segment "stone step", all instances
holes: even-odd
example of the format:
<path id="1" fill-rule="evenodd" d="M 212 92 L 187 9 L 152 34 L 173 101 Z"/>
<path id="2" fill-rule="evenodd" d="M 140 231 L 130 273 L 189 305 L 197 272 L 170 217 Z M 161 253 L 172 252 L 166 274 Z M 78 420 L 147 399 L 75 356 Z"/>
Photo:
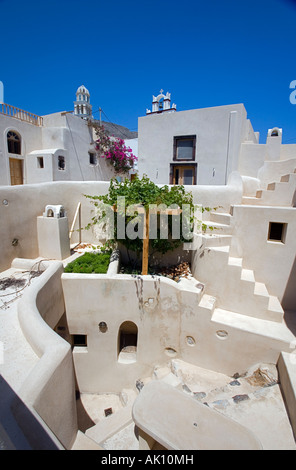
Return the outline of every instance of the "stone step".
<path id="1" fill-rule="evenodd" d="M 250 282 L 255 283 L 255 279 L 253 270 L 243 268 L 241 272 L 241 278 L 242 280 Z"/>
<path id="2" fill-rule="evenodd" d="M 268 307 L 268 312 L 271 320 L 277 322 L 281 323 L 283 321 L 284 315 L 284 311 L 279 300 L 276 296 L 271 296 L 270 294 L 269 298 Z"/>
<path id="3" fill-rule="evenodd" d="M 233 266 L 237 266 L 241 268 L 242 268 L 242 260 L 243 262 L 242 258 L 234 257 L 229 256 L 228 263 L 228 265 Z"/>
<path id="4" fill-rule="evenodd" d="M 262 319 L 266 319 L 272 321 L 281 322 L 283 318 L 283 312 L 280 305 L 276 299 L 271 300 L 269 293 L 264 283 L 256 281 L 253 270 L 249 269 L 243 268 L 243 258 L 229 256 L 230 246 L 221 246 L 209 247 L 208 249 L 204 267 L 200 265 L 200 271 L 199 276 L 205 282 L 206 292 L 216 297 L 215 306 L 227 309 L 232 309 L 240 314 Z M 215 267 L 217 264 L 219 275 L 222 279 L 215 279 Z M 199 304 L 202 308 L 206 302 L 206 298 L 204 295 Z M 229 294 L 229 288 L 233 294 Z M 201 265 L 203 262 L 203 258 L 201 258 Z M 206 268 L 210 266 L 210 270 Z M 228 280 L 226 283 L 226 276 Z"/>
<path id="5" fill-rule="evenodd" d="M 85 435 L 100 445 L 105 441 L 121 430 L 129 425 L 132 421 L 132 403 L 113 414 L 106 417 L 90 428 L 86 430 Z"/>
<path id="6" fill-rule="evenodd" d="M 212 247 L 211 250 L 212 251 L 223 253 L 227 254 L 228 257 L 229 255 L 230 247 L 227 245 L 219 247 Z"/>
<path id="7" fill-rule="evenodd" d="M 231 219 L 232 216 L 228 213 L 214 212 L 213 210 L 210 214 L 210 221 L 224 224 L 225 225 L 230 225 Z"/>
<path id="8" fill-rule="evenodd" d="M 208 247 L 208 251 L 211 256 L 212 253 L 212 257 L 214 254 L 214 260 L 211 260 L 218 263 L 225 263 L 225 265 L 227 265 L 229 256 L 230 246 L 228 245 L 224 245 L 222 246 L 214 246 Z"/>
<path id="9" fill-rule="evenodd" d="M 78 431 L 76 438 L 73 445 L 72 444 L 71 450 L 104 450 L 103 448 L 92 439 L 87 436 L 82 432 Z"/>
<path id="10" fill-rule="evenodd" d="M 256 191 L 256 196 L 243 196 L 242 200 L 242 204 L 247 205 L 275 206 L 279 206 L 290 207 L 293 203 L 293 199 L 295 190 L 296 182 L 296 174 L 294 173 L 283 176 L 280 182 L 274 182 L 268 184 L 267 189 L 261 189 Z"/>
<path id="11" fill-rule="evenodd" d="M 228 224 L 218 222 L 208 221 L 203 221 L 207 226 L 205 233 L 214 233 L 227 234 L 231 234 L 232 232 L 232 227 Z"/>
<path id="12" fill-rule="evenodd" d="M 283 175 L 279 182 L 273 182 L 268 184 L 266 189 L 261 189 L 256 192 L 256 198 L 261 200 L 262 204 L 266 203 L 268 205 L 290 205 L 292 202 L 292 198 L 294 193 L 296 181 L 296 175 L 292 173 L 291 174 Z"/>
<path id="13" fill-rule="evenodd" d="M 153 373 L 153 379 L 160 380 L 174 387 L 176 387 L 182 384 L 182 383 L 179 377 L 178 377 L 173 373 L 169 367 L 155 367 Z"/>
<path id="14" fill-rule="evenodd" d="M 223 246 L 230 245 L 231 243 L 232 236 L 228 234 L 211 233 L 207 233 L 202 235 L 202 242 L 204 246 Z"/>
<path id="15" fill-rule="evenodd" d="M 260 282 L 255 282 L 254 290 L 254 294 L 257 295 L 267 297 L 269 298 L 269 294 L 265 284 Z"/>
<path id="16" fill-rule="evenodd" d="M 285 174 L 287 175 L 283 175 L 280 180 L 282 182 L 289 182 L 291 174 Z"/>
<path id="17" fill-rule="evenodd" d="M 293 341 L 294 336 L 286 327 L 283 323 L 279 324 L 278 322 L 254 317 L 219 308 L 215 308 L 212 316 L 211 321 L 218 323 L 221 329 L 233 328 L 248 332 L 259 336 L 271 338 L 281 342 L 280 348 L 289 352 L 291 341 Z"/>
<path id="18" fill-rule="evenodd" d="M 242 199 L 242 204 L 245 205 L 260 205 L 262 202 L 260 197 L 252 196 L 244 196 Z"/>
<path id="19" fill-rule="evenodd" d="M 204 309 L 209 310 L 210 313 L 212 313 L 215 307 L 216 302 L 216 298 L 213 296 L 206 294 L 204 294 L 201 299 L 199 304 L 199 308 L 200 307 Z"/>

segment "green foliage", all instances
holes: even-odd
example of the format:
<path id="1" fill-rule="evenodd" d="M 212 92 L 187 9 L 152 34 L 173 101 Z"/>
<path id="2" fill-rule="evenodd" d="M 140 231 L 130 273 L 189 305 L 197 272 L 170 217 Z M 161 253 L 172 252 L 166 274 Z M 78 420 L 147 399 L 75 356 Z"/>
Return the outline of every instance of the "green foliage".
<path id="1" fill-rule="evenodd" d="M 107 273 L 111 255 L 111 251 L 109 252 L 95 253 L 91 252 L 87 252 L 75 260 L 71 262 L 65 267 L 64 271 L 67 273 L 99 273 L 103 274 Z"/>
<path id="2" fill-rule="evenodd" d="M 185 205 L 190 209 L 189 213 L 182 212 L 180 216 L 168 215 L 168 237 L 164 239 L 160 237 L 160 217 L 158 214 L 157 237 L 149 240 L 150 248 L 155 252 L 165 253 L 178 247 L 184 242 L 191 241 L 183 236 L 184 219 L 186 218 L 186 222 L 188 227 L 193 223 L 193 214 L 194 210 L 193 197 L 191 193 L 186 192 L 184 186 L 159 186 L 154 183 L 146 176 L 141 179 L 137 177 L 131 181 L 126 178 L 124 182 L 119 182 L 115 179 L 111 179 L 108 194 L 100 196 L 94 196 L 84 195 L 91 199 L 96 208 L 102 207 L 102 203 L 109 206 L 113 206 L 117 211 L 114 218 L 114 232 L 113 236 L 109 241 L 109 246 L 114 245 L 118 239 L 118 219 L 124 216 L 125 226 L 132 223 L 135 228 L 140 225 L 142 214 L 135 212 L 131 215 L 126 215 L 126 208 L 135 205 L 142 205 L 146 210 L 153 205 L 159 206 L 162 205 L 169 208 L 181 208 Z M 133 240 L 127 237 L 119 240 L 126 248 L 139 254 L 142 250 L 143 242 L 141 235 Z M 86 228 L 101 222 L 102 218 L 107 214 L 104 208 L 99 215 L 92 218 L 92 220 Z M 172 238 L 172 225 L 180 224 L 180 234 L 179 238 Z M 118 206 L 118 198 L 124 198 L 124 207 Z"/>

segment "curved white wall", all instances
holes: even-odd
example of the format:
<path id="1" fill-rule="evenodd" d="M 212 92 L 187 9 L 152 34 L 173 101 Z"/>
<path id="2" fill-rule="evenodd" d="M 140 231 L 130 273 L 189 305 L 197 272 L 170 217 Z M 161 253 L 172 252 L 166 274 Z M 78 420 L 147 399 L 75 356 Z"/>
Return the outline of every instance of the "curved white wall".
<path id="1" fill-rule="evenodd" d="M 71 350 L 71 346 L 52 330 L 64 312 L 63 293 L 61 283 L 61 277 L 63 270 L 62 262 L 54 261 L 41 264 L 47 268 L 37 280 L 29 287 L 18 304 L 18 315 L 21 328 L 26 339 L 40 359 L 29 374 L 19 391 L 20 398 L 36 411 L 66 449 L 70 448 L 73 443 L 77 433 L 77 422 L 75 396 L 74 373 Z"/>

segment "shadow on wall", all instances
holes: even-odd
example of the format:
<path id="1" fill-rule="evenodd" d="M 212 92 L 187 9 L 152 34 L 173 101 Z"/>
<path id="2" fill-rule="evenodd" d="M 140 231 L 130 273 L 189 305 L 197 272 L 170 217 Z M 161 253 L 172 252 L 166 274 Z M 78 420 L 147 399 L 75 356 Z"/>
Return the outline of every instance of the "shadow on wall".
<path id="1" fill-rule="evenodd" d="M 292 207 L 296 207 L 296 190 L 295 190 L 292 200 Z"/>
<path id="2" fill-rule="evenodd" d="M 296 255 L 294 260 L 286 286 L 286 288 L 282 300 L 282 306 L 285 311 L 285 320 L 287 325 L 296 336 L 296 304 L 295 297 L 296 275 Z"/>
<path id="3" fill-rule="evenodd" d="M 58 443 L 54 441 L 52 437 L 38 420 L 33 411 L 29 409 L 9 385 L 1 375 L 0 378 L 0 394 L 1 398 L 0 411 L 0 450 L 59 450 L 62 448 Z"/>

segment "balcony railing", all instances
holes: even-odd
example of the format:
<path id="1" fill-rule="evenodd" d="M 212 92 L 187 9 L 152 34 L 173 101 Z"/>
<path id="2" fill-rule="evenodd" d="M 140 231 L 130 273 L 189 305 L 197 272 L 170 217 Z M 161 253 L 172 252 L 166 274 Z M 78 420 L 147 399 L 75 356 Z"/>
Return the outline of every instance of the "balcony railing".
<path id="1" fill-rule="evenodd" d="M 43 118 L 40 116 L 34 114 L 15 107 L 4 103 L 0 103 L 0 114 L 3 114 L 32 124 L 36 126 L 42 126 L 43 124 Z"/>

